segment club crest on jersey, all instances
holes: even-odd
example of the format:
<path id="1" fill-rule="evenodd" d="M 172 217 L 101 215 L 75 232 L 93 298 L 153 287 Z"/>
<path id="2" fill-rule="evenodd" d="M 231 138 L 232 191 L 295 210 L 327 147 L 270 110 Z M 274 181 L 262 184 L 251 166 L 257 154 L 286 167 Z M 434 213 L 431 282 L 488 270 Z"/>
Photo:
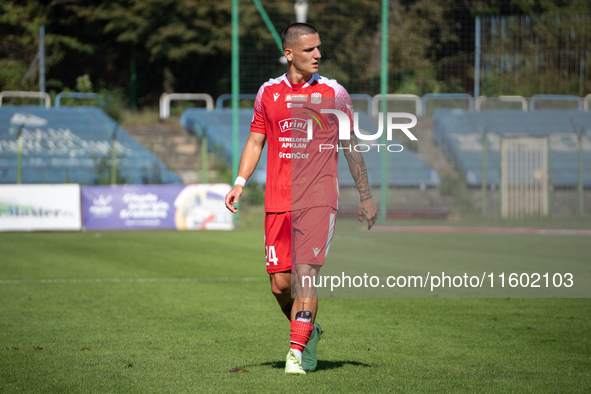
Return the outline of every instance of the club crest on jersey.
<path id="1" fill-rule="evenodd" d="M 285 101 L 296 102 L 307 102 L 308 100 L 308 95 L 304 94 L 286 94 L 285 99 Z"/>
<path id="2" fill-rule="evenodd" d="M 301 131 L 307 134 L 307 128 L 308 124 L 307 120 L 298 118 L 291 118 L 289 119 L 285 119 L 278 122 L 280 129 L 282 133 L 288 130 L 294 130 Z"/>
<path id="3" fill-rule="evenodd" d="M 314 104 L 319 104 L 321 103 L 321 99 L 322 97 L 321 93 L 317 92 L 311 94 L 311 103 Z"/>

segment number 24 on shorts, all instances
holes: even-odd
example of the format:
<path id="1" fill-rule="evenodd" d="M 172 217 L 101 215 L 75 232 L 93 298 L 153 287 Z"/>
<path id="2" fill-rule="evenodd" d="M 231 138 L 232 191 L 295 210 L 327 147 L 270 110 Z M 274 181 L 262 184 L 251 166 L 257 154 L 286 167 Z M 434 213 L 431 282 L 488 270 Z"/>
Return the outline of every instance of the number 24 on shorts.
<path id="1" fill-rule="evenodd" d="M 266 263 L 267 267 L 271 263 L 273 263 L 273 265 L 277 265 L 278 260 L 274 246 L 265 246 L 266 256 Z"/>

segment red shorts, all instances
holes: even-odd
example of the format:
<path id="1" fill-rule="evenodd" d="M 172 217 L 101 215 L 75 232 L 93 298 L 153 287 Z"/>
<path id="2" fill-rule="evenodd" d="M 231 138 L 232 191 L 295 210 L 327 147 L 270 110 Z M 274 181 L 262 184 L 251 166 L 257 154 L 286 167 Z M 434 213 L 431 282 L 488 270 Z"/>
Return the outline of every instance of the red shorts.
<path id="1" fill-rule="evenodd" d="M 288 271 L 292 271 L 292 264 L 323 265 L 329 249 L 334 232 L 337 211 L 330 207 L 313 207 L 295 211 L 278 213 L 267 213 L 265 217 L 265 245 L 267 272 L 272 273 Z"/>

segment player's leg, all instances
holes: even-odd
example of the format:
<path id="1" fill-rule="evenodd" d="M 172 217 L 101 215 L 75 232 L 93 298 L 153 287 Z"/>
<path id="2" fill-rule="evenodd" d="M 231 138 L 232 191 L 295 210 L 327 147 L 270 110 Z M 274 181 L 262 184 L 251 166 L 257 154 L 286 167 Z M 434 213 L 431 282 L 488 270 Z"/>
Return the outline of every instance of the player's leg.
<path id="1" fill-rule="evenodd" d="M 322 332 L 321 327 L 315 322 L 318 310 L 318 296 L 314 283 L 319 283 L 318 276 L 327 255 L 334 232 L 334 228 L 336 220 L 336 210 L 329 207 L 309 208 L 292 216 L 292 224 L 295 236 L 293 242 L 292 254 L 295 253 L 295 263 L 292 256 L 292 270 L 295 274 L 296 294 L 292 311 L 292 349 L 299 350 L 303 344 L 301 363 L 304 370 L 315 370 L 317 363 L 316 346 Z"/>
<path id="2" fill-rule="evenodd" d="M 296 296 L 293 300 L 293 307 L 291 313 L 291 320 L 296 320 L 297 316 L 302 315 L 299 312 L 307 311 L 305 318 L 307 320 L 311 323 L 314 323 L 317 314 L 318 304 L 317 291 L 313 284 L 318 283 L 318 279 L 317 279 L 321 266 L 304 264 L 298 264 L 296 267 L 296 272 L 294 280 L 296 284 Z"/>
<path id="3" fill-rule="evenodd" d="M 293 301 L 291 293 L 291 274 L 288 270 L 287 272 L 283 272 L 271 273 L 269 275 L 270 280 L 271 290 L 277 301 L 282 311 L 288 320 L 292 321 L 292 311 Z"/>
<path id="4" fill-rule="evenodd" d="M 336 210 L 329 207 L 314 207 L 292 213 L 292 225 L 294 236 L 292 240 L 292 271 L 296 277 L 291 281 L 295 282 L 294 304 L 292 311 L 292 320 L 296 320 L 297 315 L 304 311 L 307 319 L 311 323 L 315 323 L 318 307 L 317 288 L 313 285 L 320 282 L 317 278 L 326 258 L 334 232 L 336 217 Z"/>
<path id="5" fill-rule="evenodd" d="M 304 264 L 296 264 L 295 269 L 294 279 L 296 286 L 296 295 L 292 310 L 291 333 L 291 341 L 290 352 L 297 357 L 301 365 L 302 370 L 313 370 L 316 365 L 316 345 L 320 332 L 315 333 L 315 320 L 318 309 L 318 301 L 316 289 L 313 283 L 318 283 L 317 278 L 321 266 Z M 308 353 L 309 347 L 313 347 L 313 368 L 310 367 L 310 359 L 307 363 L 303 362 L 311 357 L 304 357 L 304 353 Z"/>
<path id="6" fill-rule="evenodd" d="M 293 303 L 291 314 L 291 320 L 290 324 L 291 334 L 290 349 L 287 355 L 285 371 L 286 374 L 305 374 L 302 363 L 303 351 L 308 343 L 314 326 L 311 322 L 317 310 L 318 301 L 308 289 L 299 285 L 297 280 L 298 274 L 296 273 L 293 277 L 296 282 L 296 290 L 295 294 L 296 298 L 292 299 Z M 306 270 L 304 266 L 298 266 L 299 270 L 304 274 L 311 275 L 315 275 L 314 271 Z M 290 272 L 290 284 L 292 276 Z M 301 293 L 302 297 L 298 297 Z M 301 307 L 301 310 L 297 310 Z"/>
<path id="7" fill-rule="evenodd" d="M 284 213 L 267 213 L 265 217 L 265 246 L 267 271 L 270 278 L 271 289 L 278 303 L 285 315 L 289 320 L 293 303 L 291 288 L 292 288 L 291 265 L 291 238 L 292 234 L 291 227 L 291 212 Z M 301 351 L 298 356 L 290 350 L 286 359 L 286 364 L 285 373 L 290 374 L 306 374 L 301 365 Z"/>
<path id="8" fill-rule="evenodd" d="M 267 271 L 269 275 L 271 290 L 286 318 L 290 320 L 291 311 L 293 302 L 291 291 L 291 212 L 285 212 L 283 213 L 267 213 L 265 216 L 265 250 Z"/>

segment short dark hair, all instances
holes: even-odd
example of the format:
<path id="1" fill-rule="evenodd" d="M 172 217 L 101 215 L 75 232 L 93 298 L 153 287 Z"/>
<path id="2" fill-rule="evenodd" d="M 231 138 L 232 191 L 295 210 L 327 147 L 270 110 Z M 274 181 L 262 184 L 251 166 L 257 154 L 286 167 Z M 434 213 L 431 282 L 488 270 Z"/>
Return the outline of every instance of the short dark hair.
<path id="1" fill-rule="evenodd" d="M 283 49 L 285 49 L 287 45 L 291 45 L 295 43 L 298 37 L 302 35 L 313 34 L 317 34 L 318 32 L 313 26 L 305 23 L 293 23 L 286 28 L 282 33 L 281 38 Z"/>

